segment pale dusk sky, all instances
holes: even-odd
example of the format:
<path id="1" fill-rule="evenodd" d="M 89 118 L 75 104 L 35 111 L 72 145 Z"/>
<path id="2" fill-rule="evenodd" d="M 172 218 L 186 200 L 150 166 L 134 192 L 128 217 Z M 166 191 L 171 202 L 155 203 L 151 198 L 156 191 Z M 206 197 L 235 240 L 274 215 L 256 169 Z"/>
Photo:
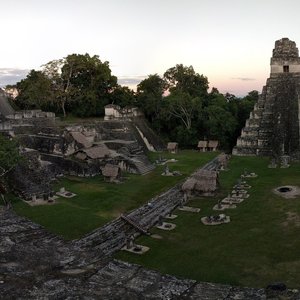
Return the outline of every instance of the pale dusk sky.
<path id="1" fill-rule="evenodd" d="M 192 65 L 197 73 L 207 76 L 211 87 L 217 87 L 221 93 L 229 92 L 241 97 L 254 89 L 260 92 L 269 74 L 269 66 L 275 41 L 283 37 L 288 37 L 300 47 L 300 0 L 180 0 L 51 0 L 0 0 L 1 9 L 0 86 L 13 83 L 25 77 L 30 69 L 38 69 L 44 64 L 54 59 L 62 58 L 72 53 L 98 55 L 102 61 L 109 61 L 112 73 L 118 77 L 120 84 L 128 85 L 132 88 L 149 74 L 157 73 L 161 76 L 169 68 L 181 63 L 187 66 Z"/>

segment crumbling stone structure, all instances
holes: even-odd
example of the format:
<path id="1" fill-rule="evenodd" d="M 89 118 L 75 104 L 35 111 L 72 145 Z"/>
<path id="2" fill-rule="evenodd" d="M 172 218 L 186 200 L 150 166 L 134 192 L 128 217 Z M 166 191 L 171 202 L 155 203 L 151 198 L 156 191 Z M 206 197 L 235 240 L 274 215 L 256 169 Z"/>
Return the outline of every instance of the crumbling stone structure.
<path id="1" fill-rule="evenodd" d="M 49 195 L 51 190 L 47 183 L 56 176 L 66 174 L 77 176 L 93 176 L 101 174 L 101 170 L 107 163 L 117 166 L 123 171 L 139 174 L 145 174 L 155 169 L 144 152 L 149 151 L 158 151 L 164 148 L 163 143 L 151 129 L 144 118 L 133 109 L 124 111 L 129 114 L 111 120 L 94 122 L 90 124 L 75 124 L 62 127 L 57 124 L 54 113 L 38 110 L 16 111 L 11 107 L 8 97 L 4 92 L 0 91 L 0 132 L 12 138 L 17 138 L 23 150 L 22 155 L 27 157 L 34 152 L 36 156 L 37 167 L 33 169 L 24 164 L 17 167 L 14 171 L 10 172 L 11 186 L 21 198 L 30 199 L 36 196 Z"/>
<path id="2" fill-rule="evenodd" d="M 275 46 L 271 60 L 271 73 L 254 108 L 241 133 L 241 136 L 238 138 L 236 146 L 233 150 L 233 154 L 238 155 L 262 155 L 278 157 L 284 155 L 294 155 L 300 153 L 300 129 L 299 125 L 300 119 L 300 63 L 299 52 L 295 43 L 287 38 L 283 38 L 275 42 Z"/>
<path id="3" fill-rule="evenodd" d="M 140 266 L 112 259 L 112 255 L 124 246 L 127 237 L 139 233 L 136 227 L 132 226 L 121 217 L 97 229 L 78 240 L 67 242 L 55 235 L 47 232 L 44 228 L 24 218 L 18 216 L 11 210 L 5 210 L 0 205 L 0 299 L 7 299 L 148 299 L 184 299 L 188 300 L 197 299 L 255 299 L 259 300 L 270 299 L 299 299 L 300 295 L 299 290 L 288 290 L 284 284 L 269 285 L 267 289 L 240 287 L 221 284 L 200 282 L 189 279 L 179 278 L 144 268 Z M 182 197 L 179 184 L 153 199 L 147 204 L 129 213 L 126 217 L 147 230 L 157 223 L 158 218 L 169 213 L 179 204 Z M 203 170 L 215 170 L 219 168 L 219 162 L 217 158 L 204 166 Z"/>

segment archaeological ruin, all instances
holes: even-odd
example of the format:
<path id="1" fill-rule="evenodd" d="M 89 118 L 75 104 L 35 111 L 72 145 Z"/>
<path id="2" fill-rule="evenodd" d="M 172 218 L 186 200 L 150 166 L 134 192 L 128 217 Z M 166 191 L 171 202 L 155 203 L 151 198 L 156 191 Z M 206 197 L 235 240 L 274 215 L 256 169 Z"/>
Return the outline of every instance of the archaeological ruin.
<path id="1" fill-rule="evenodd" d="M 19 216 L 9 207 L 0 206 L 0 299 L 133 299 L 225 299 L 300 299 L 300 290 L 289 290 L 283 283 L 274 283 L 265 288 L 250 288 L 224 284 L 201 282 L 160 273 L 135 264 L 114 259 L 113 255 L 120 250 L 143 253 L 152 249 L 134 242 L 139 235 L 151 236 L 150 229 L 155 227 L 168 231 L 175 229 L 176 224 L 163 222 L 163 218 L 175 220 L 174 209 L 199 213 L 201 208 L 182 206 L 194 195 L 214 197 L 220 189 L 219 171 L 227 171 L 229 156 L 222 153 L 200 168 L 183 181 L 153 197 L 146 203 L 124 214 L 78 239 L 67 241 L 25 218 Z M 122 182 L 122 172 L 144 175 L 156 168 L 147 157 L 147 151 L 169 150 L 175 158 L 178 152 L 178 142 L 164 144 L 148 125 L 142 115 L 136 108 L 122 109 L 114 104 L 106 106 L 104 120 L 65 125 L 58 121 L 54 113 L 39 110 L 15 111 L 10 104 L 6 95 L 0 89 L 0 134 L 19 140 L 19 152 L 25 159 L 10 172 L 7 180 L 16 194 L 25 201 L 41 198 L 47 201 L 53 194 L 51 180 L 64 175 L 72 175 L 82 177 L 103 176 L 109 185 Z M 300 131 L 300 60 L 296 44 L 286 38 L 276 41 L 271 60 L 271 75 L 233 150 L 234 155 L 256 155 L 278 157 L 299 155 Z M 245 170 L 230 194 L 215 205 L 215 210 L 238 209 L 238 205 L 249 197 L 250 186 L 245 179 L 259 177 Z M 229 224 L 234 222 L 228 214 L 218 212 L 199 219 L 199 226 Z M 199 141 L 199 152 L 216 151 L 220 141 Z M 171 173 L 166 164 L 165 175 Z M 56 194 L 69 192 L 63 188 Z M 165 161 L 160 157 L 158 164 Z"/>
<path id="2" fill-rule="evenodd" d="M 57 121 L 54 113 L 37 110 L 15 111 L 11 106 L 5 93 L 1 90 L 0 101 L 0 133 L 4 134 L 19 141 L 20 145 L 20 153 L 27 158 L 25 163 L 19 165 L 11 174 L 10 181 L 18 195 L 24 199 L 29 200 L 33 197 L 50 196 L 51 190 L 48 178 L 53 179 L 57 176 L 65 174 L 87 177 L 101 174 L 108 164 L 127 172 L 138 174 L 146 174 L 155 168 L 146 157 L 146 151 L 156 151 L 164 149 L 164 145 L 160 139 L 147 124 L 141 113 L 135 108 L 120 110 L 117 106 L 109 105 L 105 108 L 106 115 L 103 121 L 65 126 L 61 126 Z"/>
<path id="3" fill-rule="evenodd" d="M 283 38 L 276 41 L 271 60 L 271 67 L 270 78 L 267 79 L 266 86 L 263 87 L 262 93 L 243 129 L 240 137 L 237 141 L 236 147 L 232 150 L 234 155 L 252 155 L 271 156 L 277 158 L 284 155 L 295 156 L 299 156 L 300 144 L 300 63 L 299 52 L 295 43 L 287 38 Z"/>
<path id="4" fill-rule="evenodd" d="M 112 259 L 114 253 L 124 247 L 130 246 L 128 241 L 134 239 L 137 235 L 145 233 L 160 220 L 162 216 L 169 216 L 173 209 L 179 205 L 183 197 L 180 183 L 162 194 L 150 200 L 150 202 L 124 216 L 117 219 L 77 240 L 66 242 L 59 237 L 49 233 L 43 228 L 25 218 L 19 217 L 11 210 L 1 209 L 0 214 L 0 249 L 1 253 L 0 262 L 0 299 L 7 299 L 52 299 L 81 298 L 114 300 L 121 299 L 250 299 L 264 300 L 269 292 L 268 289 L 240 287 L 221 284 L 208 283 L 161 274 L 134 264 Z M 218 159 L 215 159 L 202 168 L 202 170 L 215 170 L 219 168 Z M 284 286 L 284 295 L 295 297 L 299 296 L 299 292 L 290 290 Z M 269 291 L 277 293 L 276 286 Z M 133 244 L 138 249 L 142 246 Z"/>

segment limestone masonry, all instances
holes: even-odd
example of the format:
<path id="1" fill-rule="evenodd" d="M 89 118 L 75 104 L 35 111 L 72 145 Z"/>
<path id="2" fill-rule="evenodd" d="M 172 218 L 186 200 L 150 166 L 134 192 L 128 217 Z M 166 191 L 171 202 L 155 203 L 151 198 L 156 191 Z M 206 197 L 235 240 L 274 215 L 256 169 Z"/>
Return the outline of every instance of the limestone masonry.
<path id="1" fill-rule="evenodd" d="M 243 129 L 232 154 L 239 155 L 266 155 L 276 157 L 284 155 L 290 155 L 292 156 L 299 155 L 300 150 L 299 141 L 299 133 L 300 111 L 299 107 L 300 95 L 300 63 L 299 52 L 295 42 L 291 41 L 287 38 L 283 38 L 275 42 L 275 46 L 271 60 L 271 69 L 270 78 L 267 79 L 266 86 L 263 87 L 262 93 Z"/>

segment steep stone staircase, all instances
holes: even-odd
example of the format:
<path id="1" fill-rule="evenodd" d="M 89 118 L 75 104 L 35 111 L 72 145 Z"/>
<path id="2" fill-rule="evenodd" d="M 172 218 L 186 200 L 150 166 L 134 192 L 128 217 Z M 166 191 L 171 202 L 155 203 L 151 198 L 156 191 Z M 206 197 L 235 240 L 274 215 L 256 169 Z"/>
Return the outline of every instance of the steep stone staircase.
<path id="1" fill-rule="evenodd" d="M 139 174 L 144 175 L 150 172 L 155 169 L 155 166 L 149 162 L 148 158 L 144 155 L 139 155 L 132 158 L 131 157 L 131 161 L 135 166 Z"/>

